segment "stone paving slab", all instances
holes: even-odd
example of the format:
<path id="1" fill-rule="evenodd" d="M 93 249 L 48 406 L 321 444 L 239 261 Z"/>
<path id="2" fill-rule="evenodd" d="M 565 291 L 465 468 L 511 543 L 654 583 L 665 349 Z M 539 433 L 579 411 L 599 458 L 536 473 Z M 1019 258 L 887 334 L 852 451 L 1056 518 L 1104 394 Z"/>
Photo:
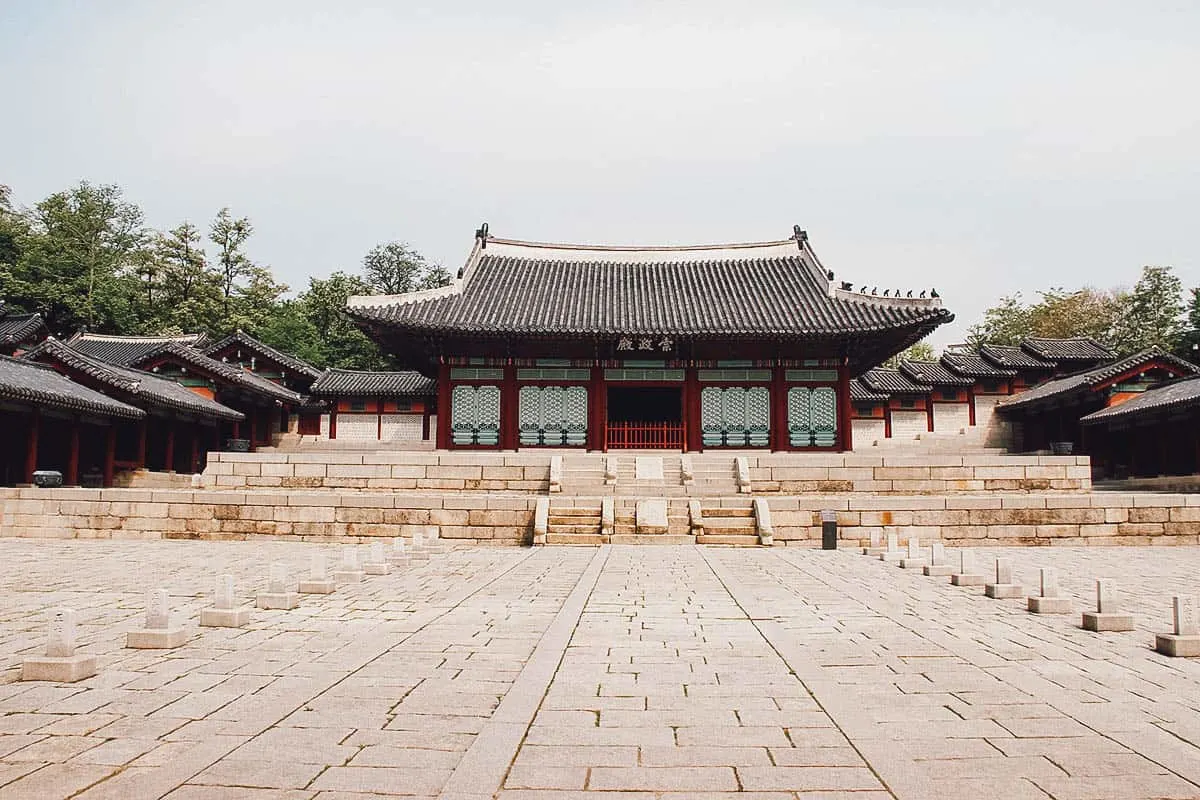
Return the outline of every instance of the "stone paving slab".
<path id="1" fill-rule="evenodd" d="M 366 799 L 386 796 L 472 800 L 700 798 L 849 799 L 1003 796 L 1007 798 L 1200 798 L 1200 661 L 1162 657 L 1152 650 L 1153 634 L 1169 626 L 1171 594 L 1197 592 L 1200 548 L 977 549 L 978 570 L 987 573 L 998 555 L 1013 560 L 1015 581 L 1033 587 L 1039 566 L 1056 567 L 1061 588 L 1080 612 L 1092 606 L 1096 578 L 1113 579 L 1137 629 L 1128 633 L 1088 634 L 1073 615 L 1029 615 L 1021 602 L 986 599 L 981 592 L 846 552 L 688 547 L 466 548 L 320 596 L 306 596 L 297 610 L 255 611 L 245 629 L 198 629 L 198 610 L 210 604 L 216 575 L 231 573 L 243 604 L 266 585 L 268 564 L 281 561 L 299 578 L 318 548 L 336 565 L 340 548 L 294 542 L 0 541 L 0 798 Z M 17 682 L 21 660 L 45 647 L 44 612 L 64 604 L 78 611 L 81 651 L 98 656 L 99 674 L 76 684 Z M 193 635 L 183 647 L 167 651 L 125 650 L 124 633 L 141 625 L 145 588 L 167 587 L 173 614 Z"/>

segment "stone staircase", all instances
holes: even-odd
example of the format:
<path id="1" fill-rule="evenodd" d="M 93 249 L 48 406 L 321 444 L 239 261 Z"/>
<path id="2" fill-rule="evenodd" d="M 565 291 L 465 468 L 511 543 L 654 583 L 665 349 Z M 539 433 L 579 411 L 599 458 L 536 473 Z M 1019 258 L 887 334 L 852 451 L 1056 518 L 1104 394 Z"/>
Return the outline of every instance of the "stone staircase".
<path id="1" fill-rule="evenodd" d="M 114 475 L 113 488 L 164 489 L 189 489 L 193 487 L 193 475 L 189 473 L 159 472 L 144 470 L 118 472 Z"/>
<path id="2" fill-rule="evenodd" d="M 547 544 L 562 544 L 595 545 L 606 543 L 609 537 L 601 533 L 601 507 L 586 507 L 572 506 L 555 508 L 552 504 L 548 519 Z"/>
<path id="3" fill-rule="evenodd" d="M 702 544 L 744 546 L 758 546 L 760 542 L 753 510 L 748 504 L 744 507 L 727 507 L 702 504 L 703 533 L 696 536 L 696 542 Z"/>

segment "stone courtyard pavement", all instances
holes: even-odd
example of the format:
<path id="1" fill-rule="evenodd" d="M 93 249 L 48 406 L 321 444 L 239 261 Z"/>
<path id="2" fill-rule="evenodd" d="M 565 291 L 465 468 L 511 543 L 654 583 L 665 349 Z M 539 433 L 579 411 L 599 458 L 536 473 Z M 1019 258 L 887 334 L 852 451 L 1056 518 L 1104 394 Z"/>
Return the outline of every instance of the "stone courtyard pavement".
<path id="1" fill-rule="evenodd" d="M 1138 624 L 1134 633 L 1092 634 L 1079 629 L 1079 616 L 1033 616 L 1017 601 L 1000 601 L 845 551 L 648 547 L 465 549 L 322 596 L 306 596 L 294 611 L 255 611 L 246 629 L 195 629 L 197 609 L 210 604 L 214 576 L 232 572 L 247 603 L 264 584 L 268 562 L 282 561 L 301 574 L 318 547 L 336 564 L 339 547 L 274 542 L 48 541 L 0 539 L 0 798 L 344 799 L 389 796 L 478 800 L 701 798 L 1057 798 L 1200 798 L 1200 662 L 1161 657 L 1150 649 L 1154 632 L 1169 628 L 1170 594 L 1197 593 L 1200 548 L 1009 549 L 1020 582 L 1035 583 L 1037 566 L 1057 566 L 1063 588 L 1088 609 L 1095 577 L 1114 578 Z M 99 674 L 78 684 L 17 683 L 20 661 L 45 646 L 45 609 L 68 605 L 79 612 L 81 651 L 99 655 Z M 125 631 L 140 627 L 146 587 L 167 586 L 174 612 L 194 630 L 189 644 L 172 651 L 123 650 Z M 982 572 L 1000 550 L 977 550 Z"/>

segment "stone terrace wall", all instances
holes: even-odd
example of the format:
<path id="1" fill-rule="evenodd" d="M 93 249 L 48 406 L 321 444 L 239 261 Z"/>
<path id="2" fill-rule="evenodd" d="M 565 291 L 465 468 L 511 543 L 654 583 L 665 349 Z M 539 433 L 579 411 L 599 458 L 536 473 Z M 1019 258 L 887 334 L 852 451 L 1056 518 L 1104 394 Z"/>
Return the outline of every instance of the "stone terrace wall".
<path id="1" fill-rule="evenodd" d="M 1092 494 L 1047 494 L 923 497 L 794 497 L 769 499 L 776 541 L 790 545 L 819 546 L 821 541 L 820 510 L 837 510 L 841 541 L 866 542 L 874 530 L 883 536 L 894 530 L 902 542 L 915 535 L 922 541 L 940 540 L 953 545 L 1089 545 L 1200 544 L 1200 494 L 1133 494 L 1100 492 Z"/>
<path id="2" fill-rule="evenodd" d="M 235 489 L 309 488 L 336 489 L 466 491 L 546 492 L 548 488 L 550 453 L 491 453 L 483 452 L 449 453 L 383 450 L 362 452 L 321 451 L 317 452 L 211 453 L 201 480 L 204 487 Z"/>
<path id="3" fill-rule="evenodd" d="M 361 492 L 262 492 L 114 489 L 23 489 L 0 489 L 0 536 L 71 538 L 239 539 L 252 538 L 366 541 L 379 537 L 410 536 L 429 524 L 439 526 L 441 537 L 466 543 L 515 545 L 529 542 L 536 499 L 532 496 L 473 493 L 405 493 L 401 495 Z"/>
<path id="4" fill-rule="evenodd" d="M 995 491 L 1008 492 L 1085 492 L 1091 489 L 1090 459 L 1086 456 L 990 455 L 950 455 L 876 456 L 853 454 L 765 454 L 748 456 L 753 492 L 757 494 L 850 493 L 915 495 Z"/>

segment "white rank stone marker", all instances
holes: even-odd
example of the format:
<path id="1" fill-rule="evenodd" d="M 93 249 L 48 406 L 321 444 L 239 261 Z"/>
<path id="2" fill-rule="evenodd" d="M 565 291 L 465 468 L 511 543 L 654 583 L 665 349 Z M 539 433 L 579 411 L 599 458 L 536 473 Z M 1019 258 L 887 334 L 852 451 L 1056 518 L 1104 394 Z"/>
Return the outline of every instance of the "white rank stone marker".
<path id="1" fill-rule="evenodd" d="M 390 568 L 382 542 L 377 541 L 370 544 L 366 561 L 363 566 L 364 571 L 369 575 L 384 575 L 389 574 Z"/>
<path id="2" fill-rule="evenodd" d="M 958 586 L 979 586 L 986 584 L 986 579 L 983 574 L 975 572 L 973 552 L 966 548 L 959 548 L 959 563 L 957 572 L 951 573 L 951 584 Z"/>
<path id="3" fill-rule="evenodd" d="M 1007 558 L 997 558 L 995 564 L 995 574 L 994 583 L 985 584 L 985 596 L 995 599 L 1009 599 L 1020 598 L 1024 596 L 1024 588 L 1013 582 L 1012 561 Z"/>
<path id="4" fill-rule="evenodd" d="M 1114 587 L 1111 581 L 1104 579 L 1096 580 L 1097 611 L 1083 611 L 1082 620 L 1082 627 L 1086 630 L 1097 632 L 1115 632 L 1130 631 L 1134 629 L 1133 615 L 1121 611 Z"/>
<path id="5" fill-rule="evenodd" d="M 189 637 L 184 627 L 171 625 L 167 590 L 160 588 L 147 590 L 145 597 L 146 607 L 145 628 L 127 632 L 126 647 L 136 649 L 173 649 L 185 643 Z"/>
<path id="6" fill-rule="evenodd" d="M 923 572 L 926 576 L 941 577 L 946 577 L 952 575 L 955 571 L 953 566 L 947 562 L 944 543 L 940 542 L 931 542 L 930 553 L 930 563 L 924 567 Z"/>
<path id="7" fill-rule="evenodd" d="M 898 563 L 903 556 L 898 543 L 898 537 L 895 531 L 889 531 L 886 535 L 886 550 L 878 555 L 879 559 L 887 563 Z"/>
<path id="8" fill-rule="evenodd" d="M 300 581 L 297 588 L 299 594 L 332 594 L 337 586 L 327 573 L 325 555 L 321 552 L 313 552 L 310 558 L 310 570 L 307 579 Z"/>
<path id="9" fill-rule="evenodd" d="M 345 545 L 343 549 L 343 556 L 340 566 L 334 573 L 334 578 L 337 583 L 357 583 L 363 580 L 365 573 L 359 566 L 358 549 L 356 545 Z"/>
<path id="10" fill-rule="evenodd" d="M 1039 569 L 1039 595 L 1027 598 L 1027 610 L 1033 613 L 1068 613 L 1072 610 L 1070 598 L 1060 596 L 1057 579 L 1057 571 L 1051 567 L 1044 567 Z"/>
<path id="11" fill-rule="evenodd" d="M 48 637 L 46 655 L 29 657 L 22 662 L 21 681 L 75 682 L 96 675 L 96 656 L 75 653 L 77 632 L 76 623 L 76 612 L 69 608 L 58 608 L 47 612 Z"/>
<path id="12" fill-rule="evenodd" d="M 246 607 L 235 607 L 234 586 L 233 577 L 228 574 L 218 577 L 214 600 L 214 606 L 202 609 L 200 613 L 200 626 L 205 627 L 225 627 L 238 628 L 243 627 L 250 619 L 250 609 Z"/>
<path id="13" fill-rule="evenodd" d="M 883 552 L 881 531 L 876 530 L 871 530 L 869 538 L 869 546 L 862 548 L 862 554 L 869 556 L 878 556 Z"/>
<path id="14" fill-rule="evenodd" d="M 930 563 L 923 553 L 917 536 L 912 535 L 908 538 L 907 547 L 907 555 L 900 560 L 900 566 L 905 569 L 920 569 L 926 566 Z"/>
<path id="15" fill-rule="evenodd" d="M 274 562 L 269 567 L 267 592 L 259 593 L 256 597 L 256 604 L 259 609 L 278 610 L 293 610 L 299 605 L 299 594 L 288 587 L 287 569 L 285 564 Z"/>
<path id="16" fill-rule="evenodd" d="M 1200 621 L 1198 621 L 1195 601 L 1192 596 L 1173 596 L 1172 601 L 1173 632 L 1156 635 L 1156 649 L 1159 653 L 1173 657 L 1200 657 Z"/>
<path id="17" fill-rule="evenodd" d="M 413 532 L 410 554 L 411 559 L 416 562 L 424 562 L 429 560 L 430 556 L 425 546 L 424 537 L 422 531 Z"/>
<path id="18" fill-rule="evenodd" d="M 403 568 L 409 566 L 410 560 L 408 550 L 405 542 L 402 537 L 395 537 L 392 541 L 392 550 L 387 554 L 387 559 L 394 567 Z"/>

